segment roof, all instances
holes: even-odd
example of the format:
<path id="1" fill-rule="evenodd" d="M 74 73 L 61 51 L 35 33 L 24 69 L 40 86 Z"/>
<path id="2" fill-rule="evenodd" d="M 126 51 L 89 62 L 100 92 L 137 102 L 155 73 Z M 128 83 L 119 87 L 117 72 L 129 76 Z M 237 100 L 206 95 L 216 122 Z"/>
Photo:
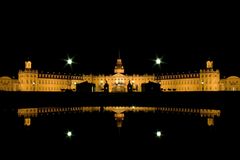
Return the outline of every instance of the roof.
<path id="1" fill-rule="evenodd" d="M 225 79 L 239 79 L 239 77 L 235 76 L 230 76 Z"/>
<path id="2" fill-rule="evenodd" d="M 5 79 L 8 80 L 6 79 L 10 80 L 13 79 L 7 76 L 3 76 L 1 77 L 0 78 L 1 79 Z"/>

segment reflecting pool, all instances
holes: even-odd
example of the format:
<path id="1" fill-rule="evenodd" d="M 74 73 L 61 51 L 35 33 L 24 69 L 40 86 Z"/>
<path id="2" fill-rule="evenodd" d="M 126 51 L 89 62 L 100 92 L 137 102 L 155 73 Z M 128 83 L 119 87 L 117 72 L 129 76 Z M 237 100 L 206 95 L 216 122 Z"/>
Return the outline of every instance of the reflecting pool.
<path id="1" fill-rule="evenodd" d="M 221 153 L 225 139 L 225 127 L 223 111 L 215 107 L 207 106 L 200 107 L 179 105 L 180 106 L 171 106 L 167 105 L 161 106 L 132 106 L 42 106 L 38 107 L 24 106 L 20 106 L 10 109 L 2 109 L 0 113 L 1 115 L 1 145 L 4 146 L 4 151 L 20 151 L 25 154 L 30 153 L 45 155 L 45 153 L 54 153 L 58 151 L 55 155 L 69 154 L 74 155 L 87 155 L 92 156 L 97 152 L 101 153 L 100 158 L 106 155 L 115 154 L 121 157 L 127 154 L 136 155 L 148 154 L 153 155 L 175 155 L 170 153 L 177 153 L 183 155 L 191 153 L 203 155 L 207 153 L 213 154 L 216 150 Z"/>

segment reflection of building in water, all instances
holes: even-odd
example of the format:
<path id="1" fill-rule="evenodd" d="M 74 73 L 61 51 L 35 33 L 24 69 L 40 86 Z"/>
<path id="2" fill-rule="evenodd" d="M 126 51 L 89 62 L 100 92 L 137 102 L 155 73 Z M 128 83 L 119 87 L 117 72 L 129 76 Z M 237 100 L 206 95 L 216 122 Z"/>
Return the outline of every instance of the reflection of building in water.
<path id="1" fill-rule="evenodd" d="M 150 82 L 153 82 L 161 84 L 161 89 L 164 91 L 217 91 L 221 90 L 232 91 L 240 91 L 240 78 L 235 76 L 231 76 L 227 78 L 220 79 L 220 70 L 213 70 L 213 61 L 207 61 L 205 69 L 200 69 L 200 71 L 195 73 L 167 74 L 159 76 L 146 74 L 142 75 L 135 74 L 131 75 L 124 74 L 124 68 L 122 63 L 122 59 L 119 57 L 117 60 L 113 75 L 87 75 L 83 74 L 79 75 L 75 74 L 74 75 L 57 73 L 44 73 L 37 70 L 32 70 L 32 61 L 25 61 L 25 69 L 18 72 L 18 79 L 12 78 L 6 76 L 0 77 L 0 90 L 9 91 L 40 91 L 57 92 L 62 91 L 68 89 L 76 90 L 76 85 L 84 82 L 88 82 L 94 85 L 94 91 L 99 92 L 109 91 L 110 92 L 128 92 L 130 87 L 132 92 L 142 92 L 142 84 Z M 108 87 L 106 88 L 106 83 Z"/>
<path id="2" fill-rule="evenodd" d="M 107 111 L 116 112 L 114 113 L 114 117 L 116 121 L 116 123 L 118 128 L 121 128 L 123 123 L 124 117 L 124 112 L 128 112 L 131 111 L 136 112 L 143 111 L 145 112 L 152 111 L 156 110 L 156 107 L 138 107 L 132 106 L 128 107 L 124 106 L 111 106 L 113 107 L 107 106 L 109 107 L 104 107 L 104 110 Z"/>
<path id="3" fill-rule="evenodd" d="M 208 126 L 213 126 L 214 124 L 214 118 L 215 116 L 219 117 L 221 112 L 220 110 L 210 109 L 191 108 L 177 107 L 147 107 L 125 106 L 107 106 L 109 107 L 105 107 L 104 110 L 109 111 L 115 112 L 114 116 L 117 123 L 117 127 L 122 127 L 122 125 L 124 118 L 124 113 L 127 112 L 131 111 L 132 112 L 155 112 L 159 111 L 165 113 L 181 113 L 188 114 L 199 115 L 202 117 L 206 117 Z"/>
<path id="4" fill-rule="evenodd" d="M 120 128 L 122 127 L 122 125 L 124 118 L 124 113 L 118 113 L 118 112 L 114 114 L 115 119 L 117 123 L 117 127 Z"/>
<path id="5" fill-rule="evenodd" d="M 24 125 L 29 126 L 31 125 L 31 117 L 35 117 L 40 116 L 45 114 L 49 115 L 48 114 L 62 113 L 75 112 L 100 112 L 100 107 L 91 107 L 86 106 L 82 107 L 48 107 L 30 108 L 22 108 L 18 109 L 18 116 L 20 117 L 24 117 Z"/>
<path id="6" fill-rule="evenodd" d="M 29 117 L 25 117 L 24 120 L 24 125 L 26 126 L 30 126 L 31 124 L 31 118 Z"/>
<path id="7" fill-rule="evenodd" d="M 210 127 L 214 125 L 214 117 L 219 117 L 221 112 L 220 110 L 212 109 L 191 108 L 177 107 L 149 107 L 151 106 L 146 107 L 140 106 L 142 107 L 130 106 L 107 106 L 102 108 L 105 110 L 103 111 L 114 112 L 114 117 L 117 123 L 117 127 L 122 127 L 122 124 L 124 120 L 124 113 L 127 112 L 152 112 L 173 113 L 182 113 L 192 115 L 198 115 L 202 117 L 207 118 L 207 123 Z M 87 106 L 84 106 L 80 107 L 49 107 L 29 108 L 22 108 L 18 109 L 18 116 L 20 117 L 25 117 L 24 124 L 28 126 L 31 124 L 31 117 L 36 117 L 45 114 L 63 113 L 74 112 L 100 112 L 101 107 L 99 106 L 93 106 L 95 107 Z"/>

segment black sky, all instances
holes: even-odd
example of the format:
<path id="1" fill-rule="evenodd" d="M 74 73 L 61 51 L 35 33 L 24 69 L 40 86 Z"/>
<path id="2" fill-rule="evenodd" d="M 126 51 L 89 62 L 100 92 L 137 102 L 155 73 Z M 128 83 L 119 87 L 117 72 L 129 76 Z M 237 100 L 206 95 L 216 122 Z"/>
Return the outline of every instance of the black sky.
<path id="1" fill-rule="evenodd" d="M 1 47 L 1 53 L 2 57 L 0 61 L 0 70 L 1 76 L 6 75 L 12 76 L 17 74 L 18 70 L 24 68 L 24 61 L 28 59 L 32 60 L 33 68 L 46 72 L 72 72 L 76 73 L 113 74 L 113 71 L 119 52 L 124 65 L 126 74 L 131 74 L 135 73 L 139 74 L 148 73 L 162 72 L 164 73 L 189 72 L 199 71 L 199 69 L 205 67 L 205 62 L 207 59 L 211 59 L 215 61 L 214 67 L 221 70 L 222 74 L 227 76 L 232 74 L 239 75 L 240 64 L 236 53 L 239 53 L 239 49 L 235 48 L 213 47 L 206 47 L 176 46 L 155 47 L 141 46 L 114 47 L 110 45 L 101 47 L 92 45 L 91 47 L 78 46 L 80 47 L 45 46 L 33 47 Z M 66 66 L 66 62 L 64 60 L 68 57 L 73 57 L 75 64 L 72 65 L 72 69 L 68 66 Z M 160 68 L 154 64 L 154 59 L 158 57 L 164 61 Z"/>
<path id="2" fill-rule="evenodd" d="M 83 73 L 101 73 L 112 74 L 119 50 L 127 74 L 138 73 L 142 73 L 165 72 L 163 73 L 197 71 L 205 66 L 205 61 L 210 58 L 215 61 L 214 68 L 220 68 L 222 75 L 240 75 L 240 64 L 238 60 L 239 48 L 239 41 L 238 24 L 235 18 L 238 14 L 234 13 L 237 10 L 231 9 L 230 11 L 216 5 L 195 5 L 191 7 L 182 7 L 170 5 L 167 9 L 163 5 L 152 7 L 141 8 L 137 5 L 122 8 L 115 6 L 107 9 L 92 7 L 85 12 L 84 7 L 77 6 L 70 8 L 44 7 L 44 10 L 31 7 L 20 8 L 12 15 L 5 11 L 1 20 L 0 67 L 0 75 L 16 75 L 19 69 L 24 69 L 24 61 L 28 58 L 32 59 L 34 69 L 52 72 L 70 72 L 70 68 L 64 67 L 65 63 L 63 59 L 67 58 L 67 56 L 74 57 L 77 64 L 74 64 L 72 72 Z M 157 56 L 163 58 L 164 63 L 160 69 L 155 67 L 153 61 Z"/>

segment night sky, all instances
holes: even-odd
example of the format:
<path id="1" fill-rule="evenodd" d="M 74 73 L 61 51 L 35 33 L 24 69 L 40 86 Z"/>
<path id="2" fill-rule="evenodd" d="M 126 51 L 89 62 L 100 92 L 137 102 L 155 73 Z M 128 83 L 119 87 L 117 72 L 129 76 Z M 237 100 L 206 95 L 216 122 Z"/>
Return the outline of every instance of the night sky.
<path id="1" fill-rule="evenodd" d="M 98 12 L 93 9 L 88 12 L 84 12 L 83 10 L 70 8 L 64 12 L 53 12 L 52 8 L 48 10 L 36 10 L 34 13 L 35 8 L 25 10 L 23 9 L 13 16 L 8 15 L 1 20 L 2 24 L 0 49 L 1 56 L 0 61 L 0 76 L 7 75 L 11 76 L 17 74 L 18 70 L 24 68 L 24 61 L 28 58 L 32 60 L 33 69 L 37 69 L 46 72 L 61 72 L 113 74 L 114 65 L 119 51 L 123 62 L 126 74 L 138 73 L 136 74 L 162 72 L 164 73 L 189 72 L 199 71 L 199 69 L 205 67 L 205 62 L 208 58 L 214 60 L 214 68 L 219 68 L 223 76 L 236 75 L 240 76 L 240 65 L 238 55 L 240 53 L 238 37 L 238 26 L 236 21 L 233 16 L 229 16 L 223 8 L 212 7 L 196 9 L 197 8 L 188 8 L 184 13 L 182 8 L 171 8 L 171 10 L 164 10 L 164 6 L 156 10 L 149 8 L 150 12 L 141 8 L 137 9 L 137 7 L 125 9 L 114 7 L 108 12 Z M 75 64 L 73 64 L 72 69 L 68 67 L 64 67 L 66 63 L 64 60 L 68 57 L 74 57 Z M 155 66 L 153 60 L 157 57 L 162 57 L 164 62 L 159 69 Z"/>
<path id="2" fill-rule="evenodd" d="M 215 61 L 214 68 L 220 69 L 223 76 L 233 75 L 239 75 L 240 64 L 239 64 L 237 56 L 235 53 L 240 53 L 236 48 L 212 47 L 200 47 L 182 46 L 162 47 L 149 47 L 139 45 L 138 47 L 132 46 L 123 47 L 101 46 L 93 46 L 89 47 L 64 47 L 60 46 L 48 47 L 44 46 L 38 47 L 2 47 L 1 49 L 0 72 L 1 76 L 5 75 L 12 76 L 17 74 L 18 70 L 24 68 L 24 60 L 31 59 L 33 69 L 38 69 L 39 71 L 50 72 L 62 72 L 83 73 L 87 74 L 91 73 L 98 74 L 98 73 L 105 74 L 113 74 L 113 71 L 119 52 L 124 65 L 126 74 L 130 74 L 137 73 L 137 74 L 162 72 L 163 73 L 189 72 L 199 71 L 199 69 L 205 67 L 205 62 L 207 59 L 211 59 Z M 66 65 L 66 61 L 67 57 L 72 57 L 75 63 L 71 67 Z M 160 67 L 154 64 L 157 57 L 162 58 L 163 63 Z"/>

